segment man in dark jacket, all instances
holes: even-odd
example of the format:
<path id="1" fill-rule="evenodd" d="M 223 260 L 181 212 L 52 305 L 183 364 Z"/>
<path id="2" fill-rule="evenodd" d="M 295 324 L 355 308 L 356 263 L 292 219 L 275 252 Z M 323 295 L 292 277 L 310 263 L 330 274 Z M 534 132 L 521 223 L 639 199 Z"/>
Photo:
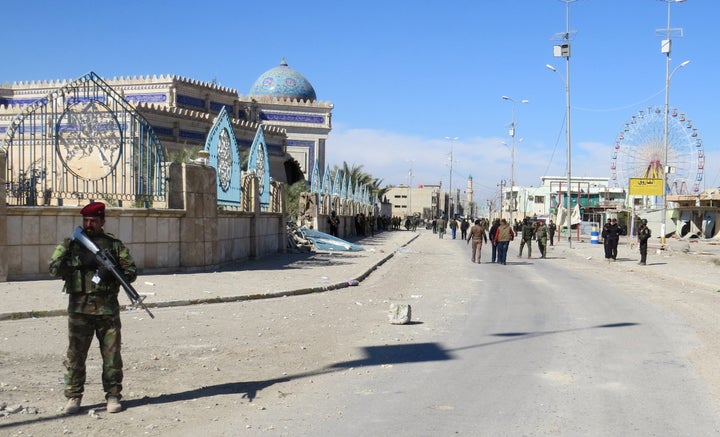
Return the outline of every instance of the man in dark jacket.
<path id="1" fill-rule="evenodd" d="M 621 230 L 617 222 L 617 218 L 613 218 L 607 230 L 607 246 L 608 254 L 606 254 L 606 259 L 609 253 L 609 260 L 615 261 L 617 257 L 617 249 Z"/>
<path id="2" fill-rule="evenodd" d="M 495 219 L 489 231 L 491 247 L 492 248 L 491 255 L 491 262 L 496 264 L 497 256 L 497 243 L 494 238 L 497 232 L 497 230 L 500 224 L 500 219 Z"/>
<path id="3" fill-rule="evenodd" d="M 651 236 L 651 232 L 647 225 L 647 220 L 642 218 L 638 231 L 638 235 L 639 249 L 641 257 L 639 264 L 642 265 L 646 265 L 648 245 L 648 241 Z"/>

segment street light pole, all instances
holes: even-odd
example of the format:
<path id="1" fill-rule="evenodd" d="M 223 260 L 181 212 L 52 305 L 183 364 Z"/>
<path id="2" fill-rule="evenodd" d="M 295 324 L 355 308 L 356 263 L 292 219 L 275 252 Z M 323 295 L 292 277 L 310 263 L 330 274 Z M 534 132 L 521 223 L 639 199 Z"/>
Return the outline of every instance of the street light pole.
<path id="1" fill-rule="evenodd" d="M 671 21 L 670 19 L 671 3 L 680 3 L 687 0 L 660 0 L 667 3 L 667 26 L 665 34 L 666 39 L 661 41 L 661 52 L 666 54 L 666 62 L 664 118 L 664 134 L 663 138 L 664 144 L 664 156 L 662 176 L 663 198 L 660 234 L 661 242 L 661 250 L 665 249 L 666 228 L 667 216 L 667 195 L 668 191 L 667 180 L 667 176 L 671 169 L 668 161 L 669 123 L 669 94 L 670 82 L 673 74 L 679 69 L 687 65 L 691 61 L 685 61 L 679 65 L 670 73 L 671 37 L 672 30 L 670 26 Z"/>
<path id="2" fill-rule="evenodd" d="M 499 205 L 500 217 L 498 218 L 502 219 L 503 217 L 503 187 L 505 186 L 506 182 L 505 180 L 501 180 L 499 184 L 498 185 L 500 189 L 500 193 L 499 196 L 500 200 Z"/>
<path id="3" fill-rule="evenodd" d="M 408 210 L 406 215 L 414 216 L 412 208 L 412 190 L 413 168 L 414 160 L 405 160 L 410 163 L 410 167 L 408 173 L 408 201 L 407 210 Z"/>
<path id="4" fill-rule="evenodd" d="M 510 219 L 513 223 L 513 213 L 517 210 L 516 205 L 516 197 L 514 189 L 514 173 L 515 151 L 515 135 L 516 131 L 515 114 L 515 104 L 518 103 L 524 104 L 530 101 L 526 99 L 520 100 L 515 100 L 507 96 L 502 96 L 502 99 L 512 102 L 512 118 L 509 130 L 509 134 L 511 137 L 511 177 L 510 188 L 511 204 Z"/>
<path id="5" fill-rule="evenodd" d="M 566 4 L 566 30 L 561 36 L 562 43 L 558 46 L 554 46 L 554 57 L 564 57 L 566 60 L 566 75 L 564 79 L 562 77 L 552 65 L 546 64 L 546 67 L 556 73 L 563 81 L 565 85 L 566 97 L 566 132 L 567 176 L 566 209 L 567 220 L 568 242 L 570 248 L 572 248 L 571 225 L 572 224 L 570 207 L 571 203 L 571 122 L 570 85 L 570 41 L 575 32 L 569 30 L 569 4 L 577 0 L 559 0 Z"/>
<path id="6" fill-rule="evenodd" d="M 460 138 L 458 137 L 445 137 L 445 139 L 449 140 L 451 144 L 449 157 L 450 163 L 450 174 L 449 187 L 448 214 L 447 219 L 449 220 L 453 216 L 453 212 L 454 206 L 452 201 L 453 199 L 452 187 L 453 167 L 453 150 L 454 142 Z"/>

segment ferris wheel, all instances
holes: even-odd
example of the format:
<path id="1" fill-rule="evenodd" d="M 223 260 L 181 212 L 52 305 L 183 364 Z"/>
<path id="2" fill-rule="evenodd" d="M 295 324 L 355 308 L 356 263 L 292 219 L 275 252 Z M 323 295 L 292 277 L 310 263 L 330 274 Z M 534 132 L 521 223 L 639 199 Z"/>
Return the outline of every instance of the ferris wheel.
<path id="1" fill-rule="evenodd" d="M 692 122 L 676 109 L 671 110 L 668 119 L 667 154 L 667 162 L 665 162 L 665 115 L 663 107 L 649 107 L 632 116 L 618 136 L 612 152 L 611 169 L 611 181 L 617 186 L 628 187 L 629 178 L 663 178 L 663 168 L 669 165 L 670 171 L 666 177 L 666 192 L 670 194 L 684 194 L 700 192 L 700 184 L 703 178 L 705 158 L 703 142 Z"/>

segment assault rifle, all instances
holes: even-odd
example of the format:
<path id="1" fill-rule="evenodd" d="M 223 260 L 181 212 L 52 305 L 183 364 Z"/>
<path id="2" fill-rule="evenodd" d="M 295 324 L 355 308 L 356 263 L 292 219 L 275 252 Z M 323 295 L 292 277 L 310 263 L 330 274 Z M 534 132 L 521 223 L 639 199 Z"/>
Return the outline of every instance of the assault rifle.
<path id="1" fill-rule="evenodd" d="M 110 252 L 106 249 L 100 249 L 85 233 L 82 227 L 78 226 L 72 235 L 72 240 L 76 240 L 92 253 L 93 253 L 99 266 L 98 271 L 93 279 L 96 283 L 100 281 L 100 271 L 104 270 L 111 273 L 123 288 L 127 295 L 133 305 L 138 306 L 145 310 L 152 319 L 154 316 L 143 302 L 145 297 L 141 297 L 138 293 L 124 277 L 116 265 Z"/>

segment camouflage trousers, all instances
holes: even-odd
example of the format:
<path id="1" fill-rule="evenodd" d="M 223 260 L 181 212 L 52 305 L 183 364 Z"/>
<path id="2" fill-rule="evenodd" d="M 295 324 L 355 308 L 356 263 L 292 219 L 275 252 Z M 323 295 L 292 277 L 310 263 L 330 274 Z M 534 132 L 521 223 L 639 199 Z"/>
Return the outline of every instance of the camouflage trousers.
<path id="1" fill-rule="evenodd" d="M 65 362 L 66 372 L 64 379 L 65 383 L 65 397 L 70 398 L 82 396 L 86 379 L 86 360 L 93 336 L 97 337 L 103 362 L 102 371 L 102 383 L 106 396 L 114 396 L 119 397 L 122 390 L 123 366 L 121 355 L 121 323 L 119 314 L 113 315 L 99 315 L 69 314 L 68 319 L 69 345 L 67 351 L 67 358 Z"/>
<path id="2" fill-rule="evenodd" d="M 519 251 L 519 255 L 517 256 L 522 256 L 524 246 L 527 245 L 528 251 L 527 249 L 529 259 L 531 257 L 532 249 L 532 239 L 521 239 Z"/>

